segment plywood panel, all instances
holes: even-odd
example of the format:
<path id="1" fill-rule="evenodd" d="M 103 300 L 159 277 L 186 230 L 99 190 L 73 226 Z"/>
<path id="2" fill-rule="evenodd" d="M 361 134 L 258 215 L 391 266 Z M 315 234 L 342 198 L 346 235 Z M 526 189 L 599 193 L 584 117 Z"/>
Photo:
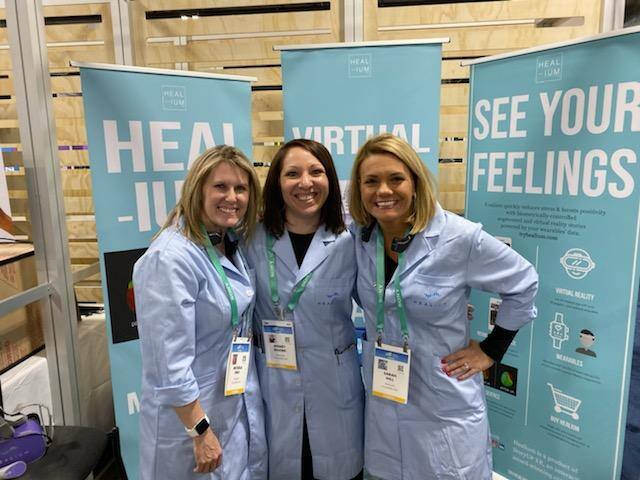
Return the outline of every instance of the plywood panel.
<path id="1" fill-rule="evenodd" d="M 87 137 L 85 128 L 83 124 L 59 124 L 63 122 L 58 121 L 56 127 L 56 133 L 59 144 L 66 145 L 87 145 Z"/>
<path id="2" fill-rule="evenodd" d="M 55 97 L 53 101 L 54 114 L 56 119 L 69 118 L 78 118 L 83 119 L 84 115 L 83 106 L 81 97 Z"/>
<path id="3" fill-rule="evenodd" d="M 73 264 L 80 264 L 95 263 L 98 257 L 98 246 L 96 241 L 91 242 L 81 241 L 69 241 L 69 251 Z"/>
<path id="4" fill-rule="evenodd" d="M 93 201 L 92 197 L 80 196 L 65 196 L 64 199 L 65 211 L 67 215 L 94 215 L 94 210 Z M 28 202 L 26 196 L 26 191 L 10 191 L 9 193 L 11 204 L 12 214 L 16 216 L 28 216 Z"/>
<path id="5" fill-rule="evenodd" d="M 447 210 L 460 214 L 464 214 L 465 204 L 465 192 L 439 192 L 439 196 L 438 194 L 440 204 Z"/>
<path id="6" fill-rule="evenodd" d="M 252 108 L 253 112 L 270 111 L 268 112 L 282 111 L 282 91 L 256 91 L 252 93 Z"/>
<path id="7" fill-rule="evenodd" d="M 443 159 L 461 159 L 466 157 L 467 141 L 448 141 L 441 139 L 440 142 L 440 150 L 439 157 Z"/>
<path id="8" fill-rule="evenodd" d="M 225 61 L 232 65 L 235 60 L 268 60 L 273 63 L 279 61 L 279 52 L 273 50 L 273 46 L 296 45 L 314 43 L 336 42 L 335 36 L 328 35 L 307 35 L 283 37 L 253 38 L 245 38 L 229 40 L 205 41 L 191 42 L 183 46 L 178 46 L 168 43 L 149 45 L 146 49 L 146 58 L 148 62 L 155 63 L 216 61 Z"/>
<path id="9" fill-rule="evenodd" d="M 365 0 L 366 7 L 370 12 L 374 7 L 378 26 L 397 26 L 426 24 L 435 25 L 461 23 L 465 22 L 500 21 L 531 19 L 572 17 L 587 17 L 586 22 L 590 23 L 592 18 L 599 16 L 601 0 L 522 0 L 498 1 L 484 2 L 480 1 L 474 2 L 413 6 L 385 8 L 377 8 L 376 0 Z"/>
<path id="10" fill-rule="evenodd" d="M 102 287 L 90 286 L 75 286 L 76 297 L 78 302 L 92 302 L 103 303 L 103 298 Z"/>
<path id="11" fill-rule="evenodd" d="M 441 88 L 441 104 L 443 107 L 452 106 L 467 106 L 469 97 L 469 84 L 444 84 Z"/>
<path id="12" fill-rule="evenodd" d="M 96 240 L 96 231 L 95 216 L 68 216 L 66 221 L 68 234 L 70 240 Z"/>
<path id="13" fill-rule="evenodd" d="M 51 89 L 52 93 L 77 93 L 81 92 L 81 84 L 79 75 L 74 75 L 72 76 L 57 76 L 51 77 Z"/>
<path id="14" fill-rule="evenodd" d="M 50 68 L 59 68 L 68 67 L 71 60 L 78 61 L 104 63 L 114 63 L 115 59 L 112 48 L 104 48 L 107 46 L 88 46 L 66 47 L 49 48 L 48 51 L 49 64 Z M 2 68 L 3 64 L 0 64 L 0 68 Z"/>
<path id="15" fill-rule="evenodd" d="M 106 36 L 111 33 L 105 27 L 104 23 L 86 23 L 82 24 L 45 25 L 45 34 L 47 43 L 91 41 L 96 41 L 105 40 Z"/>
<path id="16" fill-rule="evenodd" d="M 218 69 L 207 66 L 207 63 L 201 63 L 192 64 L 192 69 L 206 72 L 255 77 L 257 78 L 257 82 L 252 82 L 252 86 L 278 86 L 282 84 L 281 71 L 280 66 L 274 67 L 236 68 L 230 68 Z"/>
<path id="17" fill-rule="evenodd" d="M 466 66 L 465 67 L 461 66 L 460 60 L 443 60 L 442 65 L 442 73 L 441 78 L 449 80 L 452 79 L 469 79 L 469 71 L 470 67 Z"/>
<path id="18" fill-rule="evenodd" d="M 13 119 L 17 118 L 17 114 L 16 105 L 14 100 L 6 99 L 0 99 L 0 118 L 5 119 Z M 2 56 L 0 50 L 0 57 Z"/>
<path id="19" fill-rule="evenodd" d="M 319 11 L 274 13 L 244 15 L 201 17 L 196 20 L 167 19 L 147 21 L 147 38 L 178 36 L 205 35 L 213 35 L 238 33 L 247 34 L 256 34 L 266 32 L 286 32 L 306 30 L 332 29 L 333 25 L 332 14 L 331 10 Z"/>
<path id="20" fill-rule="evenodd" d="M 136 0 L 135 3 L 145 10 L 166 10 L 191 9 L 217 7 L 222 8 L 226 7 L 249 6 L 276 5 L 286 5 L 304 3 L 308 3 L 309 0 L 215 0 L 215 3 L 210 0 Z"/>
<path id="21" fill-rule="evenodd" d="M 271 146 L 258 145 L 254 145 L 253 150 L 253 161 L 255 162 L 270 163 L 278 150 L 279 146 L 275 145 Z"/>
<path id="22" fill-rule="evenodd" d="M 449 37 L 451 42 L 443 45 L 443 57 L 478 56 L 491 55 L 519 49 L 528 48 L 532 46 L 563 41 L 569 38 L 575 38 L 589 34 L 591 30 L 580 27 L 569 27 L 537 28 L 527 25 L 523 26 L 517 25 L 508 28 L 486 27 L 471 27 L 463 29 L 453 29 L 405 31 L 393 32 L 379 32 L 377 40 L 415 39 L 417 35 L 423 38 L 430 38 Z"/>
<path id="23" fill-rule="evenodd" d="M 87 150 L 63 150 L 58 152 L 58 156 L 61 166 L 85 166 L 89 165 L 89 156 Z"/>

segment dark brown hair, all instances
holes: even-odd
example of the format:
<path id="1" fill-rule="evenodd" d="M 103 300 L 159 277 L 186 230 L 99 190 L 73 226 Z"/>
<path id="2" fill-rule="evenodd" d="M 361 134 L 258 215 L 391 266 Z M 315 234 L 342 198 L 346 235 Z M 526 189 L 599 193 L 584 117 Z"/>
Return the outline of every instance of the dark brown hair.
<path id="1" fill-rule="evenodd" d="M 285 205 L 280 186 L 280 176 L 284 159 L 290 149 L 297 147 L 311 153 L 324 167 L 329 187 L 328 196 L 320 211 L 320 222 L 329 230 L 335 234 L 338 234 L 345 230 L 342 202 L 339 182 L 331 154 L 322 144 L 312 140 L 302 139 L 294 139 L 283 145 L 276 154 L 272 162 L 263 188 L 262 205 L 262 220 L 266 230 L 274 236 L 279 237 L 284 233 L 285 213 Z"/>

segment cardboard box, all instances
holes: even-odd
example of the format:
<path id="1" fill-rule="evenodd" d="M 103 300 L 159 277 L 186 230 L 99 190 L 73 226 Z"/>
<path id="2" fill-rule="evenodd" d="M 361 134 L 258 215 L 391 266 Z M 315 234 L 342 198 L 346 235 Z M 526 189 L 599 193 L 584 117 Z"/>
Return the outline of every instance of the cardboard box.
<path id="1" fill-rule="evenodd" d="M 38 302 L 16 310 L 0 318 L 0 372 L 19 361 L 44 345 L 40 306 Z M 29 244 L 0 244 L 0 301 L 37 285 L 37 280 L 33 247 Z"/>

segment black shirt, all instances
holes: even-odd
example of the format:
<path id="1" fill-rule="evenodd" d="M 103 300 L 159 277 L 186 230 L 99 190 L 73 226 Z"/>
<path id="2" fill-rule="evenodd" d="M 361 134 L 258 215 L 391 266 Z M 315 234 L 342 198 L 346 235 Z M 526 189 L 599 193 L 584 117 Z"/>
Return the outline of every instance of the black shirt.
<path id="1" fill-rule="evenodd" d="M 311 243 L 315 233 L 305 234 L 299 234 L 288 231 L 289 235 L 296 259 L 299 268 L 303 261 L 307 251 Z"/>

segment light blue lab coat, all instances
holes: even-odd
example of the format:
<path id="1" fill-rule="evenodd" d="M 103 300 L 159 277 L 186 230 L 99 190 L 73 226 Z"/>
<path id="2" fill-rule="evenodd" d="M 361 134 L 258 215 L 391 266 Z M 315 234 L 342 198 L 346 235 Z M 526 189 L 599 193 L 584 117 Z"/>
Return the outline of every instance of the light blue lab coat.
<path id="1" fill-rule="evenodd" d="M 436 214 L 425 229 L 415 236 L 406 251 L 404 265 L 399 273 L 410 336 L 411 360 L 408 405 L 403 405 L 371 395 L 374 347 L 376 338 L 376 299 L 374 287 L 376 272 L 376 228 L 367 243 L 362 241 L 360 228 L 355 229 L 358 270 L 357 292 L 364 310 L 368 341 L 363 345 L 363 371 L 367 393 L 365 420 L 365 470 L 377 477 L 388 480 L 487 480 L 491 478 L 492 463 L 490 441 L 482 374 L 463 381 L 447 377 L 442 371 L 441 359 L 469 344 L 469 322 L 467 318 L 467 305 L 470 289 L 475 288 L 498 293 L 502 299 L 496 323 L 507 329 L 516 330 L 535 317 L 536 311 L 533 303 L 537 288 L 537 275 L 532 265 L 510 248 L 486 233 L 476 224 L 443 210 L 438 205 Z M 394 279 L 386 287 L 384 343 L 402 346 L 402 337 L 394 296 Z"/>
<path id="2" fill-rule="evenodd" d="M 269 450 L 269 478 L 273 480 L 297 480 L 301 478 L 301 459 L 303 428 L 303 415 L 305 411 L 309 438 L 313 459 L 314 476 L 318 479 L 335 480 L 351 479 L 361 471 L 363 463 L 363 405 L 364 395 L 351 316 L 352 304 L 351 299 L 356 273 L 352 236 L 346 231 L 337 236 L 321 227 L 315 234 L 299 269 L 288 233 L 277 239 L 274 245 L 280 300 L 285 305 L 289 301 L 293 287 L 310 272 L 314 272 L 293 314 L 298 370 L 294 371 L 267 367 L 264 354 L 256 351 L 256 356 L 262 392 L 265 403 L 265 416 Z M 248 262 L 257 272 L 257 298 L 254 319 L 254 335 L 262 337 L 262 319 L 274 319 L 269 286 L 264 227 L 260 226 L 247 251 Z"/>
<path id="3" fill-rule="evenodd" d="M 265 479 L 267 474 L 267 457 L 263 407 L 253 356 L 248 375 L 246 394 L 224 397 L 226 364 L 232 338 L 231 311 L 222 281 L 210 261 L 204 248 L 193 243 L 172 227 L 161 233 L 135 265 L 133 278 L 143 371 L 139 432 L 140 456 L 139 478 L 143 480 L 209 479 L 242 480 Z M 172 407 L 185 405 L 197 399 L 198 398 L 222 447 L 223 455 L 222 464 L 212 474 L 199 474 L 192 472 L 195 465 L 192 442 Z M 220 254 L 220 260 L 235 294 L 239 313 L 247 318 L 244 335 L 249 329 L 254 300 L 253 272 L 246 267 L 240 252 L 236 252 L 232 262 Z"/>

